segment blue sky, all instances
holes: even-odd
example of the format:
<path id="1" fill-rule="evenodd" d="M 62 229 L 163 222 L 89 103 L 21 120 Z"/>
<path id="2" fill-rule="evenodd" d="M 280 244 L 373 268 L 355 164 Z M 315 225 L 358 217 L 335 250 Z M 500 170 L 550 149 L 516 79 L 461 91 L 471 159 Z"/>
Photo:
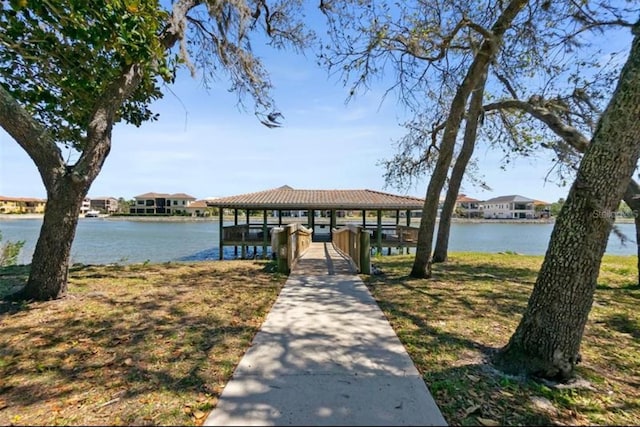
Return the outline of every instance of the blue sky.
<path id="1" fill-rule="evenodd" d="M 183 72 L 164 97 L 151 107 L 160 115 L 160 121 L 144 124 L 141 128 L 120 124 L 114 130 L 112 149 L 101 173 L 88 192 L 90 197 L 108 196 L 130 198 L 146 192 L 187 193 L 199 198 L 233 195 L 270 189 L 286 184 L 298 189 L 367 189 L 424 197 L 428 181 L 424 179 L 406 191 L 385 187 L 383 168 L 376 163 L 394 154 L 394 142 L 405 133 L 399 123 L 405 117 L 393 94 L 381 103 L 385 88 L 382 84 L 346 103 L 347 89 L 341 86 L 338 78 L 319 68 L 311 52 L 307 57 L 290 52 L 270 52 L 264 59 L 275 87 L 273 94 L 279 110 L 284 116 L 282 128 L 270 129 L 260 124 L 252 112 L 250 99 L 245 112 L 238 107 L 236 95 L 227 91 L 228 83 L 222 78 L 214 88 L 206 91 L 198 80 Z M 475 154 L 483 178 L 493 191 L 487 191 L 464 182 L 461 192 L 479 199 L 515 194 L 551 202 L 567 196 L 568 188 L 544 180 L 551 166 L 548 152 L 535 159 L 517 159 L 504 170 L 500 168 L 502 153 L 481 147 Z M 0 195 L 20 197 L 46 197 L 46 193 L 34 163 L 13 140 L 0 128 Z"/>

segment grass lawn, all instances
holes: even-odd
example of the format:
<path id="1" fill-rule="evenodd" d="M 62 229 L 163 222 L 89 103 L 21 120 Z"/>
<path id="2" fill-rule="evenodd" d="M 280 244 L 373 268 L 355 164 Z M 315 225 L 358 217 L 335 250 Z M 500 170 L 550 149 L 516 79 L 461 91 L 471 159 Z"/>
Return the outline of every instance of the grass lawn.
<path id="1" fill-rule="evenodd" d="M 543 257 L 508 254 L 452 253 L 448 263 L 434 265 L 434 279 L 428 280 L 407 278 L 413 262 L 413 256 L 377 257 L 372 262 L 384 272 L 379 276 L 365 277 L 366 282 L 420 371 L 449 425 L 640 425 L 640 288 L 636 287 L 635 257 L 605 256 L 592 309 L 581 347 L 582 361 L 577 370 L 580 380 L 569 387 L 541 383 L 501 374 L 486 363 L 488 355 L 506 343 L 515 329 L 525 308 Z"/>
<path id="2" fill-rule="evenodd" d="M 70 269 L 69 296 L 62 300 L 20 306 L 6 303 L 0 305 L 0 425 L 197 425 L 203 422 L 276 298 L 287 277 L 270 272 L 271 263 L 250 261 L 216 261 L 192 263 L 141 264 L 126 266 L 84 266 Z M 27 269 L 23 267 L 0 269 L 0 296 L 26 280 Z"/>
<path id="3" fill-rule="evenodd" d="M 273 264 L 265 261 L 215 261 L 211 262 L 89 266 L 75 266 L 70 273 L 69 296 L 63 300 L 28 304 L 0 303 L 0 425 L 198 425 L 203 422 L 263 320 L 287 277 L 272 272 Z M 373 263 L 384 272 L 380 275 L 363 277 L 426 381 L 449 425 L 536 425 L 565 424 L 640 425 L 640 314 L 637 308 L 640 292 L 635 283 L 635 257 L 605 257 L 595 302 L 582 344 L 583 362 L 577 370 L 583 381 L 568 389 L 499 374 L 486 363 L 486 356 L 506 343 L 517 324 L 532 288 L 542 257 L 502 254 L 452 254 L 450 262 L 435 266 L 434 280 L 408 279 L 412 256 L 375 257 Z M 0 268 L 0 298 L 25 283 L 29 267 Z"/>

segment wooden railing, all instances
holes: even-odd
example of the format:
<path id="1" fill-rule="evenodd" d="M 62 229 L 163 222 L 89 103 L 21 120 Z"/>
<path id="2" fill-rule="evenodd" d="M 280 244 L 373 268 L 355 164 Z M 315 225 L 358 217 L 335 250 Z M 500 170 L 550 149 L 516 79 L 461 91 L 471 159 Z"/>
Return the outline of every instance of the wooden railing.
<path id="1" fill-rule="evenodd" d="M 381 241 L 384 245 L 411 246 L 415 246 L 417 242 L 419 229 L 415 227 L 404 226 L 400 225 L 393 226 L 385 226 L 381 227 Z M 375 228 L 371 229 L 372 233 L 371 241 L 375 245 L 378 240 L 378 230 Z"/>
<path id="2" fill-rule="evenodd" d="M 276 256 L 278 263 L 278 271 L 287 274 L 292 270 L 300 256 L 307 250 L 311 243 L 312 239 L 312 230 L 305 227 L 298 223 L 293 223 L 285 226 L 274 228 L 271 237 L 272 251 Z"/>
<path id="3" fill-rule="evenodd" d="M 264 225 L 244 224 L 240 224 L 242 225 L 227 226 L 223 228 L 223 240 L 228 243 L 231 242 L 245 243 L 254 242 L 263 242 L 265 235 Z M 267 235 L 271 229 L 267 228 Z"/>
<path id="4" fill-rule="evenodd" d="M 332 230 L 332 244 L 337 251 L 348 257 L 357 271 L 364 274 L 370 274 L 371 269 L 370 262 L 370 236 L 368 231 L 364 230 L 361 226 L 349 225 L 342 228 Z"/>

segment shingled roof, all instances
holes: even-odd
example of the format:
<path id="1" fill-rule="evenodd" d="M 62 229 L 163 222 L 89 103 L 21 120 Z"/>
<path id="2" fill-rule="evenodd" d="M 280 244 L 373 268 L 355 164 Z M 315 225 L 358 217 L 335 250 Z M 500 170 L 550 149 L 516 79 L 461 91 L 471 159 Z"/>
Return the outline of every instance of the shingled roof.
<path id="1" fill-rule="evenodd" d="M 210 207 L 249 209 L 257 210 L 264 209 L 302 210 L 311 209 L 334 209 L 355 210 L 359 209 L 374 210 L 421 210 L 425 200 L 413 197 L 402 196 L 370 190 L 310 190 L 294 189 L 286 185 L 281 187 L 264 191 L 219 198 L 207 201 Z"/>

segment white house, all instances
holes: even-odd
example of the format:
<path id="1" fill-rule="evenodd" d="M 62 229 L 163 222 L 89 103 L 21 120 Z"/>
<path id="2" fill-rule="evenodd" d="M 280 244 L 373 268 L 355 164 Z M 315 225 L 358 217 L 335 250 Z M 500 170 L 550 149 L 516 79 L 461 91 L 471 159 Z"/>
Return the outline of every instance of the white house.
<path id="1" fill-rule="evenodd" d="M 480 203 L 483 214 L 485 219 L 529 219 L 536 218 L 535 204 L 535 200 L 517 195 L 510 195 L 508 196 L 502 196 L 490 199 Z"/>
<path id="2" fill-rule="evenodd" d="M 84 215 L 90 210 L 91 210 L 91 199 L 87 197 L 85 197 L 82 202 L 81 207 L 81 214 Z"/>

